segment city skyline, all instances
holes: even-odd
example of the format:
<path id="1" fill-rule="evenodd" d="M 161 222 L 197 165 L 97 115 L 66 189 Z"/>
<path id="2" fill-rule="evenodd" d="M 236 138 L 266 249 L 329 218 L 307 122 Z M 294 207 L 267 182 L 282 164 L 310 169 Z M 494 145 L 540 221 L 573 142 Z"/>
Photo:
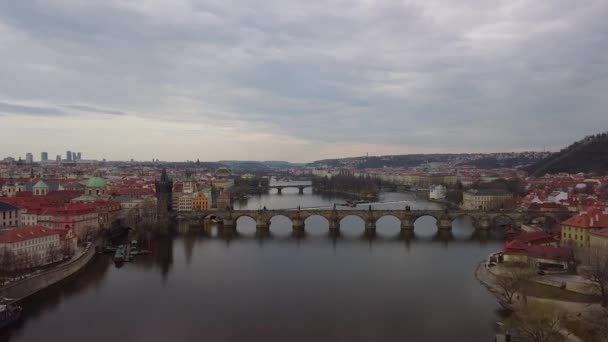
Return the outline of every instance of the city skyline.
<path id="1" fill-rule="evenodd" d="M 608 128 L 604 90 L 608 84 L 604 55 L 607 3 L 603 1 L 538 3 L 534 1 L 469 1 L 459 4 L 431 1 L 386 1 L 356 3 L 273 1 L 263 3 L 191 1 L 120 3 L 102 1 L 76 2 L 7 2 L 0 4 L 0 47 L 4 50 L 0 84 L 0 156 L 23 156 L 41 151 L 63 155 L 73 145 L 86 152 L 87 159 L 135 160 L 281 160 L 300 162 L 353 156 L 419 153 L 494 152 L 558 150 L 583 137 Z"/>

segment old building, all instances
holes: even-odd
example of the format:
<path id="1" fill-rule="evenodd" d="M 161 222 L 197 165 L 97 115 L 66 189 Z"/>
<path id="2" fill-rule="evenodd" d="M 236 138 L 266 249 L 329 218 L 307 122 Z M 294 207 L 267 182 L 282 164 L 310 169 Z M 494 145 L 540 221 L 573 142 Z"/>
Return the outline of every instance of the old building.
<path id="1" fill-rule="evenodd" d="M 513 208 L 514 204 L 514 199 L 512 194 L 502 190 L 484 189 L 482 190 L 470 190 L 463 193 L 463 198 L 462 209 L 467 210 L 486 210 L 509 209 Z"/>
<path id="2" fill-rule="evenodd" d="M 210 206 L 210 202 L 208 197 L 201 191 L 199 191 L 193 198 L 193 210 L 198 211 L 204 210 L 208 210 Z"/>
<path id="3" fill-rule="evenodd" d="M 589 241 L 590 247 L 594 248 L 603 249 L 603 250 L 608 251 L 608 228 L 603 228 L 603 229 L 591 231 L 589 233 Z"/>
<path id="4" fill-rule="evenodd" d="M 53 229 L 43 226 L 34 226 L 15 229 L 0 234 L 0 252 L 12 254 L 12 262 L 8 265 L 3 266 L 11 268 L 24 269 L 42 266 L 62 260 L 65 250 L 64 244 L 68 244 L 68 246 L 73 246 L 72 242 L 70 229 Z"/>
<path id="5" fill-rule="evenodd" d="M 20 226 L 20 212 L 19 208 L 11 204 L 0 202 L 0 229 L 4 229 L 14 227 Z"/>
<path id="6" fill-rule="evenodd" d="M 160 180 L 155 183 L 155 187 L 157 200 L 157 212 L 158 218 L 166 219 L 171 209 L 172 197 L 173 183 L 168 176 L 165 168 L 163 168 L 161 173 Z"/>
<path id="7" fill-rule="evenodd" d="M 97 234 L 100 228 L 99 217 L 96 206 L 91 203 L 71 203 L 61 207 L 53 207 L 44 209 L 42 213 L 38 217 L 38 224 L 51 228 L 66 228 L 73 229 L 76 235 L 79 240 L 84 240 L 91 234 Z"/>
<path id="8" fill-rule="evenodd" d="M 561 240 L 563 244 L 581 247 L 589 247 L 591 243 L 591 233 L 608 227 L 608 215 L 600 210 L 595 208 L 591 208 L 586 211 L 570 218 L 561 223 Z"/>

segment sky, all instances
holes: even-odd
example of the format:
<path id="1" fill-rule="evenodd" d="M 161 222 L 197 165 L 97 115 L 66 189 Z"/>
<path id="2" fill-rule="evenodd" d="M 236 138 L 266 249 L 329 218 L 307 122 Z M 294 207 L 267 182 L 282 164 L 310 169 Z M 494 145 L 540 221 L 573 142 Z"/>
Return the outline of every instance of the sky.
<path id="1" fill-rule="evenodd" d="M 28 0 L 0 2 L 0 156 L 24 157 L 30 151 L 38 159 L 41 151 L 47 151 L 51 158 L 68 150 L 81 151 L 84 158 L 116 160 L 218 160 L 225 159 L 305 161 L 348 156 L 446 152 L 492 152 L 558 149 L 587 135 L 608 130 L 608 0 L 476 0 L 458 1 L 336 0 L 332 1 L 252 0 Z"/>

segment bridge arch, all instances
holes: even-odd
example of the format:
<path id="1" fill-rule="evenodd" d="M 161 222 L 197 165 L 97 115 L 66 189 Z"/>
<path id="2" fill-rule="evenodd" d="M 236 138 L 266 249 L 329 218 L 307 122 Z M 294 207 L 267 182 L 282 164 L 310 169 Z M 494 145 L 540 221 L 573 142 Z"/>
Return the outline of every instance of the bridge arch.
<path id="1" fill-rule="evenodd" d="M 379 236 L 384 237 L 395 237 L 399 235 L 401 231 L 401 218 L 393 214 L 384 214 L 376 219 L 376 231 Z"/>
<path id="2" fill-rule="evenodd" d="M 506 214 L 498 214 L 492 218 L 492 226 L 495 227 L 503 227 L 506 225 L 510 225 L 513 227 L 515 227 L 517 223 L 517 220 L 513 217 Z"/>
<path id="3" fill-rule="evenodd" d="M 235 215 L 233 217 L 233 221 L 234 219 L 235 224 L 238 224 L 239 219 L 246 217 L 252 219 L 255 223 L 257 218 L 249 214 L 243 213 L 245 214 L 241 214 Z"/>
<path id="4" fill-rule="evenodd" d="M 247 235 L 254 235 L 256 231 L 256 220 L 252 216 L 244 214 L 238 216 L 234 219 L 234 223 L 236 231 L 240 234 Z"/>
<path id="5" fill-rule="evenodd" d="M 309 233 L 313 235 L 318 235 L 323 234 L 329 232 L 330 220 L 326 217 L 322 215 L 318 214 L 307 215 L 303 220 L 304 224 L 306 233 Z"/>
<path id="6" fill-rule="evenodd" d="M 291 218 L 285 214 L 281 213 L 276 213 L 278 214 L 274 214 L 268 218 L 268 227 L 270 231 L 273 235 L 281 236 L 285 236 L 290 235 L 293 229 L 293 222 Z"/>
<path id="7" fill-rule="evenodd" d="M 428 213 L 423 213 L 412 218 L 414 226 L 414 230 L 417 236 L 425 237 L 428 238 L 436 235 L 436 234 L 439 229 L 439 225 L 440 221 L 438 217 L 432 214 Z"/>
<path id="8" fill-rule="evenodd" d="M 366 218 L 362 216 L 355 214 L 348 214 L 343 216 L 339 218 L 340 230 L 341 234 L 348 236 L 361 236 L 365 231 Z"/>
<path id="9" fill-rule="evenodd" d="M 470 213 L 459 213 L 451 217 L 452 224 L 452 228 L 451 232 L 453 237 L 461 239 L 464 238 L 469 238 L 473 235 L 476 230 L 480 225 L 481 218 Z"/>
<path id="10" fill-rule="evenodd" d="M 473 214 L 464 212 L 463 213 L 459 213 L 451 217 L 452 222 L 459 220 L 464 220 L 469 219 L 473 225 L 473 226 L 477 226 L 479 222 L 479 217 Z"/>
<path id="11" fill-rule="evenodd" d="M 551 227 L 555 224 L 559 223 L 561 220 L 556 216 L 549 213 L 546 213 L 541 212 L 537 213 L 533 213 L 527 214 L 524 218 L 523 223 L 528 224 L 534 223 L 543 224 L 548 227 Z"/>

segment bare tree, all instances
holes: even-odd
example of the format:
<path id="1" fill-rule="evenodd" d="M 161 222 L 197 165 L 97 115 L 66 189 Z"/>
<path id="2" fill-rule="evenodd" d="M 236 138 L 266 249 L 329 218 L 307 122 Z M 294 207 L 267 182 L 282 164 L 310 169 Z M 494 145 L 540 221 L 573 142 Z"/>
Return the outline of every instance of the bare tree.
<path id="1" fill-rule="evenodd" d="M 566 341 L 567 336 L 561 326 L 565 319 L 565 315 L 550 307 L 538 304 L 533 306 L 526 306 L 511 317 L 509 324 L 516 333 L 519 340 L 527 342 L 555 342 Z"/>
<path id="2" fill-rule="evenodd" d="M 63 257 L 66 258 L 66 257 L 70 258 L 73 256 L 74 252 L 73 248 L 72 247 L 69 243 L 66 243 L 62 245 L 61 250 Z"/>
<path id="3" fill-rule="evenodd" d="M 583 265 L 581 273 L 593 284 L 592 287 L 601 295 L 601 304 L 604 308 L 608 306 L 608 251 L 594 247 L 578 249 L 577 253 L 579 258 Z"/>
<path id="4" fill-rule="evenodd" d="M 48 256 L 50 260 L 51 263 L 53 263 L 59 260 L 60 259 L 61 251 L 59 245 L 55 244 L 48 248 Z"/>
<path id="5" fill-rule="evenodd" d="M 9 249 L 5 247 L 0 253 L 0 269 L 1 273 L 5 277 L 10 278 L 14 277 L 15 260 L 15 256 L 13 252 Z"/>
<path id="6" fill-rule="evenodd" d="M 523 296 L 523 300 L 527 302 L 527 287 L 534 275 L 534 268 L 531 264 L 525 263 L 524 264 L 520 264 L 505 266 L 503 271 L 496 279 L 495 284 L 501 291 L 500 295 L 503 301 L 507 304 L 513 304 L 513 298 L 518 294 Z"/>

